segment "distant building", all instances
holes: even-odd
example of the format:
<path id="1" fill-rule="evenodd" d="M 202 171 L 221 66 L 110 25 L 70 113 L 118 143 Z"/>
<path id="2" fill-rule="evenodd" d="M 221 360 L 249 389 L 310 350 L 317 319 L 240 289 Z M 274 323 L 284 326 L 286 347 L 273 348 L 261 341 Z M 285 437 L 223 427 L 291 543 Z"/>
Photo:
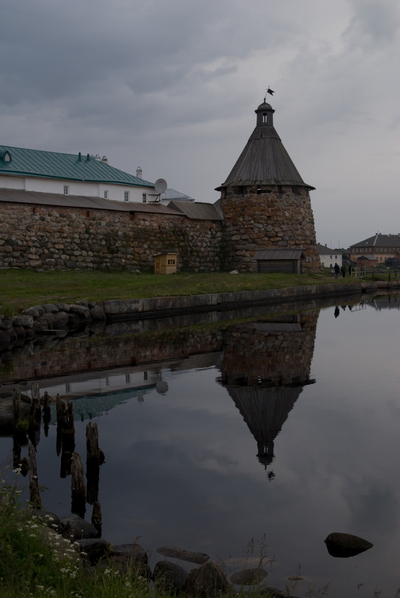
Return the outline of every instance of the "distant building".
<path id="1" fill-rule="evenodd" d="M 373 268 L 377 266 L 378 266 L 379 263 L 376 257 L 363 255 L 359 257 L 358 257 L 356 261 L 357 267 L 369 268 Z"/>
<path id="2" fill-rule="evenodd" d="M 396 234 L 386 234 L 376 233 L 375 235 L 353 245 L 351 245 L 349 249 L 351 261 L 360 261 L 360 257 L 370 258 L 374 258 L 373 260 L 369 260 L 369 266 L 373 266 L 384 263 L 387 258 L 400 258 L 400 233 Z"/>
<path id="3" fill-rule="evenodd" d="M 123 202 L 139 202 L 147 203 L 149 194 L 154 194 L 154 184 L 141 178 L 141 169 L 137 169 L 137 177 L 109 165 L 106 157 L 95 156 L 88 154 L 69 154 L 4 146 L 0 146 L 0 189 L 7 189 L 74 196 L 96 197 Z"/>
<path id="4" fill-rule="evenodd" d="M 317 249 L 320 259 L 321 263 L 324 268 L 331 268 L 337 263 L 341 268 L 342 264 L 343 250 L 333 249 L 329 248 L 326 244 L 324 245 L 317 243 Z"/>

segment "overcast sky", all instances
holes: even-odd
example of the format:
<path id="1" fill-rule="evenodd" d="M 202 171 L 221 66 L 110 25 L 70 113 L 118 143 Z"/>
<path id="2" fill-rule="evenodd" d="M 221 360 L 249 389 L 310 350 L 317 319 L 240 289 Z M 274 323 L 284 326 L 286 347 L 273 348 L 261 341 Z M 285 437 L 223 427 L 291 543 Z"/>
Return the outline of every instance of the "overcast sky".
<path id="1" fill-rule="evenodd" d="M 269 85 L 276 93 L 268 98 L 275 111 L 275 127 L 304 181 L 317 188 L 311 193 L 318 241 L 333 246 L 347 246 L 379 232 L 400 234 L 399 181 L 399 145 L 400 113 L 399 40 L 400 17 L 398 0 L 201 0 L 20 0 L 1 0 L 0 39 L 1 59 L 0 72 L 0 144 L 71 153 L 86 152 L 108 156 L 109 164 L 133 174 L 140 165 L 145 179 L 166 178 L 168 186 L 202 201 L 215 202 L 220 196 L 214 189 L 225 180 L 255 126 L 255 110 L 262 100 Z"/>

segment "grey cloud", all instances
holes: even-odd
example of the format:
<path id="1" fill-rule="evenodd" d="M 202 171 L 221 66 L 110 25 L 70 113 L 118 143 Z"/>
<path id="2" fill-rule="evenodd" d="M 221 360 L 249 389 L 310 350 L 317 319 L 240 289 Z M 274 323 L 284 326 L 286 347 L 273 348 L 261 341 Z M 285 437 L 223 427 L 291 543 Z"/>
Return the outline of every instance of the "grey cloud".
<path id="1" fill-rule="evenodd" d="M 3 24 L 1 51 L 9 57 L 2 65 L 2 87 L 7 90 L 8 102 L 15 102 L 29 96 L 31 101 L 54 100 L 65 98 L 85 91 L 91 82 L 103 81 L 105 85 L 116 77 L 140 93 L 145 93 L 170 88 L 189 79 L 192 72 L 202 72 L 204 64 L 226 56 L 242 60 L 257 48 L 273 45 L 283 26 L 275 33 L 271 22 L 269 37 L 264 36 L 264 23 L 258 22 L 254 12 L 231 6 L 226 0 L 218 3 L 205 2 L 193 4 L 178 0 L 168 3 L 129 4 L 125 3 L 86 3 L 70 2 L 66 10 L 57 3 L 40 0 L 34 4 L 23 2 L 18 5 L 8 3 L 2 16 Z M 211 69 L 215 76 L 224 74 L 224 69 Z M 254 28 L 254 35 L 248 35 L 247 27 Z M 228 66 L 230 73 L 234 67 Z"/>
<path id="2" fill-rule="evenodd" d="M 394 41 L 396 34 L 399 29 L 400 21 L 399 4 L 394 0 L 350 0 L 354 13 L 349 26 L 344 35 L 345 39 L 349 41 L 352 46 L 364 47 L 364 50 L 376 45 L 379 47 L 386 45 Z"/>
<path id="3" fill-rule="evenodd" d="M 364 217 L 385 227 L 384 217 L 397 208 L 393 202 L 396 174 L 379 148 L 392 155 L 398 117 L 396 68 L 398 18 L 396 0 L 338 0 L 332 8 L 312 0 L 288 0 L 279 4 L 271 0 L 204 0 L 200 2 L 148 0 L 71 0 L 67 3 L 50 0 L 3 0 L 0 27 L 0 51 L 3 59 L 0 68 L 0 123 L 4 144 L 62 151 L 92 150 L 113 156 L 113 165 L 132 171 L 132 160 L 174 182 L 174 186 L 203 201 L 214 201 L 219 197 L 212 189 L 224 180 L 254 127 L 253 111 L 261 100 L 268 84 L 277 92 L 271 102 L 276 111 L 277 130 L 304 178 L 318 187 L 315 197 L 319 209 L 317 234 L 322 242 L 334 225 L 327 215 L 338 185 L 351 191 L 352 203 L 348 210 L 362 203 Z M 352 145 L 355 168 L 346 174 L 348 159 L 343 165 L 343 148 Z M 373 155 L 367 154 L 365 140 L 370 126 L 377 147 Z M 374 200 L 378 193 L 382 201 L 392 201 L 392 207 L 382 211 Z M 345 220 L 340 228 L 366 227 L 364 222 Z M 386 170 L 391 186 L 383 189 L 377 181 Z M 357 183 L 356 166 L 363 161 L 363 180 Z"/>

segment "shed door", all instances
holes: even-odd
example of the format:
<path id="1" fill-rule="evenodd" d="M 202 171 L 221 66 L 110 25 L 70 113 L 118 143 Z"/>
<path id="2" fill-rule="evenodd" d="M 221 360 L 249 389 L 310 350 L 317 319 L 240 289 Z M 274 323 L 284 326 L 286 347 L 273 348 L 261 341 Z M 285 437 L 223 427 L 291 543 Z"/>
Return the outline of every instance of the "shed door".
<path id="1" fill-rule="evenodd" d="M 296 260 L 257 260 L 257 269 L 259 273 L 270 273 L 274 272 L 289 273 L 297 273 Z"/>

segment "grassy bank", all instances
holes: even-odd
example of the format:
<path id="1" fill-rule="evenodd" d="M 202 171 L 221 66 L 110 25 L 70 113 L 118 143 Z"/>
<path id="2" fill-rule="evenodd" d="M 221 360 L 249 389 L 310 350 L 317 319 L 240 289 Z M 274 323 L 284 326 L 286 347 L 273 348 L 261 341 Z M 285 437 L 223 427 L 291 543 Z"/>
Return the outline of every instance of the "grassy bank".
<path id="1" fill-rule="evenodd" d="M 19 501 L 19 492 L 15 483 L 9 484 L 2 479 L 0 485 L 0 598 L 7 598 L 184 598 L 189 598 L 184 592 L 171 594 L 154 585 L 149 588 L 148 580 L 139 575 L 131 567 L 123 571 L 105 558 L 96 568 L 85 562 L 78 550 L 77 545 L 64 538 L 43 523 L 41 519 L 34 517 L 30 508 L 21 508 Z M 300 595 L 309 598 L 321 598 L 329 595 L 329 583 L 317 588 L 312 582 L 306 587 L 299 588 L 298 581 L 290 581 L 283 592 L 266 586 L 267 578 L 260 587 L 255 586 L 218 594 L 219 598 L 232 598 L 232 594 L 238 598 L 275 598 L 282 596 L 293 598 Z M 381 591 L 377 589 L 372 593 L 367 594 L 372 598 L 382 597 Z M 261 556 L 259 567 L 264 567 Z M 393 598 L 399 597 L 399 590 Z"/>
<path id="2" fill-rule="evenodd" d="M 77 543 L 72 543 L 52 530 L 50 520 L 46 526 L 41 519 L 33 515 L 31 508 L 21 508 L 19 501 L 20 492 L 17 488 L 15 481 L 11 484 L 2 479 L 0 486 L 0 597 L 10 598 L 135 598 L 177 598 L 177 593 L 171 594 L 156 586 L 149 587 L 149 581 L 127 565 L 125 569 L 117 566 L 105 558 L 98 566 L 90 566 L 78 549 Z M 251 594 L 252 598 L 271 598 L 277 594 L 255 588 Z M 231 598 L 232 593 L 218 594 L 219 598 Z M 245 593 L 240 590 L 234 595 L 244 598 Z M 188 598 L 183 592 L 178 594 L 182 598 Z"/>
<path id="3" fill-rule="evenodd" d="M 18 503 L 19 493 L 15 485 L 11 485 L 2 480 L 0 491 L 0 596 L 10 598 L 41 598 L 45 597 L 64 598 L 109 598 L 113 597 L 126 598 L 147 598 L 150 594 L 142 579 L 137 578 L 132 574 L 123 576 L 110 568 L 104 567 L 92 572 L 84 567 L 76 546 L 46 526 L 38 518 L 33 518 L 31 510 L 20 508 Z"/>
<path id="4" fill-rule="evenodd" d="M 90 301 L 100 301 L 110 299 L 121 299 L 163 296 L 177 296 L 258 290 L 330 283 L 340 284 L 357 281 L 348 277 L 335 280 L 330 274 L 319 273 L 298 275 L 292 274 L 266 274 L 248 273 L 235 275 L 224 272 L 202 274 L 182 273 L 167 276 L 150 274 L 134 274 L 125 271 L 103 272 L 65 271 L 37 272 L 30 270 L 1 270 L 0 275 L 0 303 L 3 313 L 10 315 L 30 306 L 52 302 L 60 302 L 71 303 L 84 298 Z"/>

